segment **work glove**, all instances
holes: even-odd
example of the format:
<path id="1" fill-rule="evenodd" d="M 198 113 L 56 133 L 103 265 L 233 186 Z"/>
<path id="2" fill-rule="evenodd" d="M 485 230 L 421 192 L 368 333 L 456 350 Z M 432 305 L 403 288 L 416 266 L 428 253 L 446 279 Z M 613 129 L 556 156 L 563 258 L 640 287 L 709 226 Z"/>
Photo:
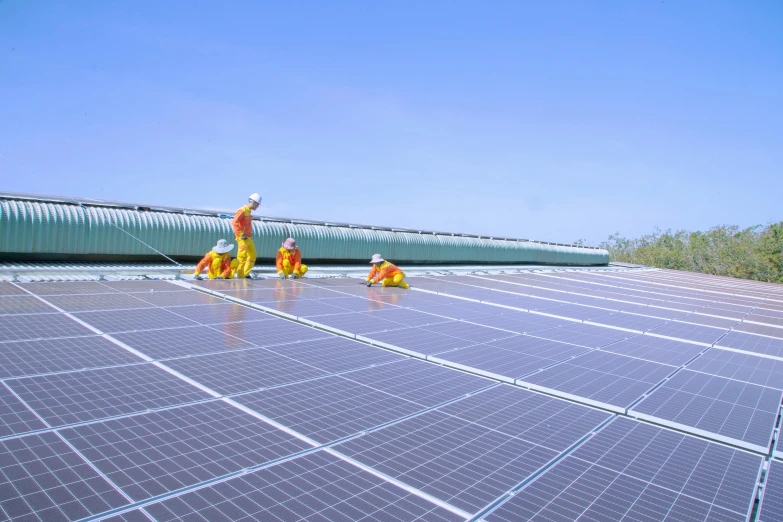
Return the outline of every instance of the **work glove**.
<path id="1" fill-rule="evenodd" d="M 198 273 L 194 273 L 193 278 L 196 280 L 201 280 L 202 278 Z"/>
<path id="2" fill-rule="evenodd" d="M 291 278 L 292 279 L 298 279 L 299 276 L 295 273 L 292 273 Z"/>
<path id="3" fill-rule="evenodd" d="M 373 281 L 368 281 L 364 284 L 366 285 L 364 286 L 371 287 L 373 283 L 371 282 Z"/>
<path id="4" fill-rule="evenodd" d="M 218 276 L 214 279 L 219 280 L 225 279 L 221 276 Z"/>
<path id="5" fill-rule="evenodd" d="M 284 279 L 286 279 L 286 275 L 282 272 L 278 274 L 280 279 L 286 280 Z"/>
<path id="6" fill-rule="evenodd" d="M 247 238 L 248 237 L 244 234 L 242 234 L 241 237 L 242 240 L 246 240 Z"/>

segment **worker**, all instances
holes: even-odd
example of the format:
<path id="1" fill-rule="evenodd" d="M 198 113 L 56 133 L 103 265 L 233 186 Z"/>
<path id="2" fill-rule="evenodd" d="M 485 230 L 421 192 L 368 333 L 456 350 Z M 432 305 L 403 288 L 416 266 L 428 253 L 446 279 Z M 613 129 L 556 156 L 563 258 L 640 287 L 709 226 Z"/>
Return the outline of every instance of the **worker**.
<path id="1" fill-rule="evenodd" d="M 256 251 L 252 236 L 252 212 L 258 208 L 261 202 L 261 196 L 257 193 L 252 193 L 248 199 L 248 203 L 237 210 L 233 219 L 232 223 L 238 245 L 237 261 L 238 259 L 237 277 L 242 278 L 252 278 L 250 274 L 253 267 L 256 261 Z"/>
<path id="2" fill-rule="evenodd" d="M 278 275 L 282 279 L 286 279 L 290 277 L 294 279 L 301 278 L 309 268 L 301 263 L 301 252 L 293 238 L 287 238 L 282 244 L 276 255 L 276 264 Z"/>
<path id="3" fill-rule="evenodd" d="M 194 279 L 201 279 L 200 275 L 206 267 L 208 274 L 209 279 L 231 279 L 236 272 L 238 264 L 237 259 L 231 260 L 230 251 L 234 248 L 234 244 L 227 244 L 226 239 L 220 239 L 210 252 L 209 251 L 198 264 L 195 270 Z"/>
<path id="4" fill-rule="evenodd" d="M 372 265 L 371 271 L 367 277 L 365 284 L 369 287 L 373 284 L 380 282 L 383 287 L 393 286 L 408 289 L 409 285 L 404 281 L 405 275 L 397 266 L 383 259 L 380 254 L 374 254 L 370 262 Z"/>

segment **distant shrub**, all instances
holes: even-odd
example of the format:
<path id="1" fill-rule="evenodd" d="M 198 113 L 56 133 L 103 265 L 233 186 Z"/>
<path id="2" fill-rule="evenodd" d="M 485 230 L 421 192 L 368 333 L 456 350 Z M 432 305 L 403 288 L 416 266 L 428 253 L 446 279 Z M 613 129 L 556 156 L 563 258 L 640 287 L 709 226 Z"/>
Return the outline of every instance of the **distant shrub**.
<path id="1" fill-rule="evenodd" d="M 696 272 L 769 282 L 783 283 L 783 221 L 765 226 L 759 225 L 743 229 L 736 226 L 716 226 L 706 232 L 674 231 L 656 229 L 654 233 L 634 239 L 623 238 L 618 234 L 612 235 L 600 246 L 609 250 L 611 261 L 626 262 L 656 267 Z"/>

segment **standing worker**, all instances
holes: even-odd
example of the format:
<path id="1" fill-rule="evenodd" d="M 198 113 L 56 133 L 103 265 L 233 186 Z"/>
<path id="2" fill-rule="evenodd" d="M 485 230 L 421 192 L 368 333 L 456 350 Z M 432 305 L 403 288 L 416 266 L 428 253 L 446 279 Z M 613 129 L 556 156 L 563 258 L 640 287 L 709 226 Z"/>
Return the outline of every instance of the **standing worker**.
<path id="1" fill-rule="evenodd" d="M 368 287 L 376 283 L 381 282 L 382 286 L 386 287 L 390 286 L 408 289 L 409 285 L 404 281 L 405 275 L 398 267 L 382 258 L 380 254 L 374 254 L 370 262 L 373 265 L 365 283 Z"/>
<path id="2" fill-rule="evenodd" d="M 252 236 L 252 212 L 258 208 L 261 202 L 261 196 L 257 193 L 253 193 L 248 199 L 248 203 L 237 210 L 233 219 L 232 223 L 238 245 L 237 261 L 238 259 L 237 277 L 242 278 L 251 278 L 250 273 L 256 261 L 256 251 Z"/>
<path id="3" fill-rule="evenodd" d="M 287 238 L 282 244 L 276 255 L 276 265 L 278 272 L 278 276 L 282 279 L 286 279 L 290 277 L 294 279 L 301 278 L 309 268 L 301 263 L 301 252 L 293 238 Z"/>
<path id="4" fill-rule="evenodd" d="M 210 252 L 209 251 L 198 264 L 195 270 L 194 279 L 201 279 L 200 275 L 206 267 L 209 279 L 215 279 L 222 278 L 229 279 L 233 278 L 238 264 L 237 260 L 232 260 L 229 252 L 233 249 L 234 245 L 228 244 L 225 239 L 220 239 Z"/>

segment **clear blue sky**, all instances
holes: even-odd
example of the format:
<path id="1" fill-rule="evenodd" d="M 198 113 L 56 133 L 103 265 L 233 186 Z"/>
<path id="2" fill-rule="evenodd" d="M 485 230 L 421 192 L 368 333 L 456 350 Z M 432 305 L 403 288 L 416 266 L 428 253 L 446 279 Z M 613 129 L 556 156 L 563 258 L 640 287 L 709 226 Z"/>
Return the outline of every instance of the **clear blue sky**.
<path id="1" fill-rule="evenodd" d="M 266 214 L 567 241 L 583 238 L 594 244 L 616 231 L 628 236 L 649 233 L 654 227 L 700 229 L 720 224 L 750 225 L 783 220 L 783 4 L 780 0 L 726 1 L 426 1 L 366 2 L 64 1 L 0 0 L 0 190 L 29 192 L 234 210 L 255 190 L 263 194 Z"/>

